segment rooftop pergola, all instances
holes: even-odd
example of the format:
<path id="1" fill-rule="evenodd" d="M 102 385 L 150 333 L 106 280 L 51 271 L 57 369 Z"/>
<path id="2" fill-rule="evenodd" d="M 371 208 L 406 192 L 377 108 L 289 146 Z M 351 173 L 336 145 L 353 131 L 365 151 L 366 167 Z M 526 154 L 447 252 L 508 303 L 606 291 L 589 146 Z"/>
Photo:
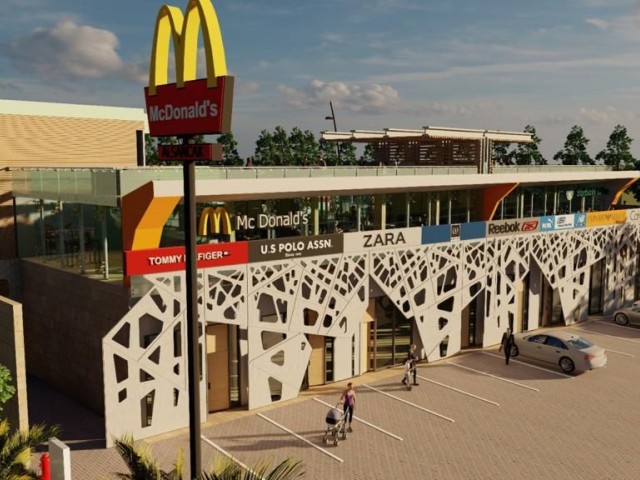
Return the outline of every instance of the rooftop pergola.
<path id="1" fill-rule="evenodd" d="M 492 147 L 494 143 L 514 143 L 518 144 L 533 143 L 531 133 L 494 130 L 487 130 L 426 126 L 419 129 L 408 129 L 386 128 L 382 130 L 353 130 L 348 132 L 326 131 L 321 132 L 322 140 L 330 142 L 343 142 L 369 144 L 377 146 L 375 161 L 381 165 L 426 165 L 430 166 L 443 165 L 475 165 L 479 172 L 490 172 Z"/>
<path id="2" fill-rule="evenodd" d="M 478 141 L 484 139 L 502 143 L 533 143 L 531 133 L 496 130 L 487 130 L 456 128 L 432 126 L 426 126 L 419 129 L 410 129 L 388 128 L 381 130 L 352 130 L 348 132 L 321 131 L 322 139 L 326 141 L 336 141 L 360 143 L 371 143 L 388 141 L 393 142 L 408 141 L 423 142 L 431 140 L 457 140 Z"/>

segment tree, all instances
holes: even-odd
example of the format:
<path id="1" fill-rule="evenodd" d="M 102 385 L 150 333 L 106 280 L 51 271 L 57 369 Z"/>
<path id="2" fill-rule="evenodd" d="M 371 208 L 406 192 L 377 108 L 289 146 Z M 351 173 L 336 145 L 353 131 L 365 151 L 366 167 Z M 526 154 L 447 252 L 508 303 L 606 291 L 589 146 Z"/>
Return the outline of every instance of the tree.
<path id="1" fill-rule="evenodd" d="M 510 145 L 509 143 L 495 142 L 497 143 L 493 143 L 492 155 L 492 159 L 495 164 L 502 165 L 512 165 L 514 152 L 513 151 L 509 152 L 508 149 Z"/>
<path id="2" fill-rule="evenodd" d="M 596 160 L 603 160 L 603 164 L 612 166 L 614 170 L 631 170 L 635 168 L 636 161 L 633 157 L 630 151 L 632 140 L 628 135 L 625 127 L 621 125 L 616 125 L 608 140 L 606 147 L 595 156 Z"/>
<path id="3" fill-rule="evenodd" d="M 55 426 L 35 425 L 25 432 L 18 431 L 11 433 L 9 424 L 6 419 L 0 422 L 0 479 L 5 480 L 36 480 L 40 478 L 38 474 L 30 468 L 35 447 L 45 442 L 50 438 L 59 435 L 59 427 Z"/>
<path id="4" fill-rule="evenodd" d="M 303 477 L 304 471 L 301 463 L 289 459 L 282 462 L 269 472 L 270 463 L 265 461 L 259 463 L 256 467 L 246 470 L 228 458 L 217 456 L 210 471 L 200 473 L 197 478 L 204 480 L 288 480 Z M 151 457 L 148 447 L 140 446 L 135 446 L 133 438 L 128 436 L 115 440 L 116 449 L 127 466 L 130 472 L 129 474 L 117 474 L 121 480 L 182 480 L 182 452 L 180 452 L 174 465 L 174 469 L 169 472 L 165 472 L 159 468 L 156 461 Z"/>
<path id="5" fill-rule="evenodd" d="M 15 388 L 12 384 L 12 380 L 10 372 L 5 366 L 0 364 L 0 413 L 2 412 L 3 406 L 15 393 Z"/>
<path id="6" fill-rule="evenodd" d="M 565 142 L 563 150 L 558 151 L 554 156 L 554 160 L 559 161 L 564 165 L 577 165 L 581 164 L 586 165 L 594 165 L 595 161 L 588 156 L 587 147 L 589 141 L 584 135 L 583 129 L 575 124 L 569 133 Z"/>
<path id="7" fill-rule="evenodd" d="M 338 142 L 338 148 L 340 155 L 339 164 L 344 165 L 357 165 L 356 152 L 356 148 L 354 144 L 350 142 Z"/>
<path id="8" fill-rule="evenodd" d="M 222 145 L 223 153 L 222 161 L 222 165 L 229 166 L 240 166 L 244 165 L 244 162 L 238 153 L 237 149 L 238 145 L 232 133 L 220 135 L 217 139 L 217 143 Z"/>
<path id="9" fill-rule="evenodd" d="M 532 143 L 523 143 L 519 144 L 514 152 L 512 152 L 512 157 L 514 158 L 517 165 L 546 165 L 547 163 L 546 159 L 544 158 L 539 150 L 539 146 L 542 140 L 537 135 L 535 127 L 531 125 L 527 125 L 524 129 L 524 132 L 531 133 Z"/>
<path id="10" fill-rule="evenodd" d="M 263 129 L 256 143 L 255 156 L 255 166 L 268 166 L 287 165 L 290 158 L 290 151 L 287 133 L 282 126 L 277 126 L 273 134 Z"/>
<path id="11" fill-rule="evenodd" d="M 295 165 L 301 165 L 305 166 L 314 164 L 319 154 L 319 145 L 313 133 L 309 130 L 302 131 L 298 127 L 294 127 L 289 137 L 289 145 L 292 152 L 292 159 Z"/>
<path id="12" fill-rule="evenodd" d="M 114 441 L 116 450 L 127 466 L 130 472 L 129 474 L 118 474 L 117 476 L 122 480 L 182 480 L 182 471 L 183 467 L 182 452 L 179 452 L 173 471 L 168 472 L 162 471 L 158 466 L 156 461 L 151 456 L 148 447 L 144 446 L 135 446 L 133 437 L 129 436 L 125 436 Z"/>
<path id="13" fill-rule="evenodd" d="M 376 164 L 377 153 L 379 150 L 379 145 L 376 143 L 369 143 L 371 144 L 366 144 L 364 148 L 363 153 L 359 159 L 359 164 L 362 165 L 367 165 L 367 166 Z"/>

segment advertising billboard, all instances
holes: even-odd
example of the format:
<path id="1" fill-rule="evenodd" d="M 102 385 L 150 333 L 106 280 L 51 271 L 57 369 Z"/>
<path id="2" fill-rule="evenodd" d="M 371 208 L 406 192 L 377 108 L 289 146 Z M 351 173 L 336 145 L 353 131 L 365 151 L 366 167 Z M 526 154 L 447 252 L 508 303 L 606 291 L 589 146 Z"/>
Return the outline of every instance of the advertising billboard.
<path id="1" fill-rule="evenodd" d="M 294 237 L 254 241 L 249 242 L 248 258 L 250 263 L 306 257 L 334 254 L 341 254 L 343 251 L 343 234 L 332 234 L 330 235 L 325 235 L 302 237 Z"/>
<path id="2" fill-rule="evenodd" d="M 627 219 L 627 210 L 607 210 L 609 211 L 593 212 L 586 212 L 586 226 L 589 227 L 602 226 L 615 224 L 626 223 Z"/>
<path id="3" fill-rule="evenodd" d="M 186 253 L 184 246 L 143 250 L 125 251 L 125 276 L 132 276 L 185 270 Z M 222 243 L 197 245 L 197 268 L 207 268 L 248 263 L 248 253 L 247 242 L 234 242 L 232 243 Z"/>
<path id="4" fill-rule="evenodd" d="M 173 136 L 229 133 L 231 128 L 231 119 L 234 78 L 227 75 L 226 61 L 222 37 L 215 9 L 209 0 L 190 0 L 184 17 L 181 10 L 175 7 L 166 5 L 161 8 L 157 16 L 150 65 L 149 85 L 145 90 L 145 98 L 149 127 L 151 136 Z M 202 32 L 207 74 L 206 79 L 196 79 L 199 31 Z M 174 52 L 176 71 L 176 83 L 168 83 L 170 45 L 172 38 L 174 43 Z"/>
<path id="5" fill-rule="evenodd" d="M 626 209 L 627 221 L 630 222 L 640 222 L 640 209 L 628 209 L 627 211 Z"/>
<path id="6" fill-rule="evenodd" d="M 520 219 L 504 220 L 487 222 L 486 227 L 486 234 L 488 237 L 495 236 L 512 235 L 526 233 L 534 233 L 540 231 L 540 220 L 537 218 L 530 218 L 526 219 Z"/>
<path id="7" fill-rule="evenodd" d="M 422 229 L 421 242 L 423 244 L 428 244 L 448 242 L 451 240 L 451 225 L 434 225 L 432 226 L 425 226 L 420 228 Z"/>
<path id="8" fill-rule="evenodd" d="M 573 229 L 575 226 L 575 214 L 567 214 L 565 215 L 558 215 L 554 216 L 554 230 L 560 230 Z"/>
<path id="9" fill-rule="evenodd" d="M 411 228 L 383 230 L 344 233 L 344 252 L 360 252 L 372 249 L 379 249 L 395 247 L 419 246 L 421 243 L 421 227 L 415 227 Z"/>

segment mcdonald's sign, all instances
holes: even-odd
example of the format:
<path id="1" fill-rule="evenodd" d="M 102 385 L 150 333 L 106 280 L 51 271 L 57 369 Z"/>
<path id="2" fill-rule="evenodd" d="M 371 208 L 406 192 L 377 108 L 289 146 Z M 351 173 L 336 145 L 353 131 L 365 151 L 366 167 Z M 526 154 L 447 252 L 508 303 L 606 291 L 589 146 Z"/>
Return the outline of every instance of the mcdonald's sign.
<path id="1" fill-rule="evenodd" d="M 222 37 L 215 9 L 209 0 L 188 0 L 185 16 L 177 7 L 163 5 L 157 15 L 150 65 L 149 85 L 145 90 L 145 98 L 151 136 L 170 136 L 229 133 L 231 125 L 231 120 L 234 78 L 227 75 L 226 61 Z M 207 75 L 206 79 L 196 79 L 197 56 L 199 31 L 202 31 L 204 46 Z M 176 83 L 168 83 L 168 75 L 170 44 L 172 38 L 174 43 L 176 79 Z"/>
<path id="2" fill-rule="evenodd" d="M 210 234 L 223 234 L 230 235 L 233 231 L 230 218 L 228 213 L 224 207 L 206 207 L 201 213 L 198 229 L 198 236 L 206 236 Z"/>

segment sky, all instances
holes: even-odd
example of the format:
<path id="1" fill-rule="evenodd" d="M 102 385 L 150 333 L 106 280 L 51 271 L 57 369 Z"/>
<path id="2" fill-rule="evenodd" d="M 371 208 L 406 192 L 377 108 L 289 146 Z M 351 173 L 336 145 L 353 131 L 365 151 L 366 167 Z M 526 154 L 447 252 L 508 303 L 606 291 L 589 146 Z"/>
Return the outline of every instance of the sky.
<path id="1" fill-rule="evenodd" d="M 532 124 L 542 140 L 540 149 L 549 162 L 562 147 L 573 125 L 581 126 L 588 140 L 591 157 L 604 148 L 616 124 L 624 125 L 633 141 L 632 153 L 640 159 L 640 0 L 367 0 L 212 0 L 221 26 L 229 74 L 236 76 L 232 128 L 242 157 L 252 156 L 261 130 L 273 131 L 279 124 L 289 131 L 295 126 L 316 133 L 333 129 L 329 101 L 333 103 L 338 131 L 435 126 L 520 131 Z M 143 88 L 148 82 L 148 70 L 156 13 L 165 2 L 185 10 L 187 0 L 0 0 L 0 99 L 10 99 L 144 108 Z"/>

